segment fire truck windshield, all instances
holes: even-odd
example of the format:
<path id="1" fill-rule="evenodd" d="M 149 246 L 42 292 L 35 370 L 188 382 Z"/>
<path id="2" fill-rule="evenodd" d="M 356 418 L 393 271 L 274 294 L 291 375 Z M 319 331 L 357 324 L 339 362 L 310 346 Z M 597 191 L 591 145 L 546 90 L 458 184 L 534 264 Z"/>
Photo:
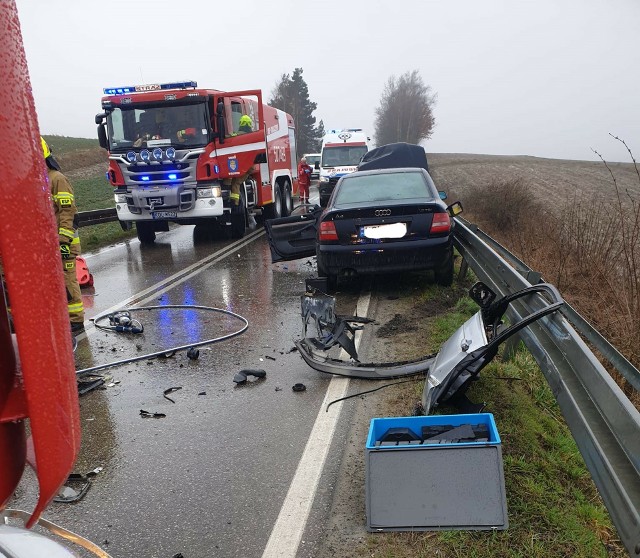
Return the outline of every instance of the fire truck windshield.
<path id="1" fill-rule="evenodd" d="M 156 104 L 150 105 L 134 104 L 118 106 L 107 115 L 107 126 L 110 151 L 117 152 L 134 148 L 172 146 L 178 149 L 201 147 L 206 145 L 209 141 L 210 128 L 205 103 L 201 102 L 197 104 Z"/>
<path id="2" fill-rule="evenodd" d="M 322 167 L 351 166 L 357 165 L 367 151 L 367 147 L 363 145 L 361 146 L 350 146 L 347 144 L 339 146 L 324 147 L 322 151 Z"/>

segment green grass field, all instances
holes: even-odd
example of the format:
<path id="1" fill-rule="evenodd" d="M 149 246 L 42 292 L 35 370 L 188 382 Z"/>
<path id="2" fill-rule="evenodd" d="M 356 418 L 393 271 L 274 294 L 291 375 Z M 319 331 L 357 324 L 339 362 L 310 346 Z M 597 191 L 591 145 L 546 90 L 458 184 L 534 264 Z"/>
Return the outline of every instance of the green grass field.
<path id="1" fill-rule="evenodd" d="M 54 156 L 67 155 L 74 151 L 99 148 L 98 139 L 78 138 L 54 135 L 43 135 L 43 136 Z"/>
<path id="2" fill-rule="evenodd" d="M 86 178 L 76 178 L 73 173 L 66 173 L 73 187 L 77 206 L 79 212 L 114 207 L 113 188 L 106 179 L 104 172 L 97 170 L 93 170 Z M 104 162 L 105 171 L 107 166 L 106 152 L 99 148 L 97 140 L 82 138 L 73 138 L 61 136 L 43 136 L 47 142 L 55 156 L 66 163 L 62 168 L 63 172 L 67 171 L 68 165 L 77 168 L 78 161 L 85 161 L 92 163 L 91 170 L 95 165 L 95 161 Z M 94 250 L 135 236 L 135 229 L 128 231 L 123 231 L 118 222 L 102 224 L 79 228 L 79 232 L 83 252 Z M 87 157 L 87 152 L 91 153 L 91 157 Z"/>

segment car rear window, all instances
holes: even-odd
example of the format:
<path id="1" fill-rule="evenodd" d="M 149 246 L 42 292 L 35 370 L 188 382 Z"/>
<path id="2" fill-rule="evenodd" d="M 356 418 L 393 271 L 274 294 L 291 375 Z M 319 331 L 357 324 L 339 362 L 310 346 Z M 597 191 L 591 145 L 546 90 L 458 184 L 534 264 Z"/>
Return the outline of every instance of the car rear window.
<path id="1" fill-rule="evenodd" d="M 401 173 L 386 173 L 344 178 L 336 194 L 334 205 L 393 200 L 399 200 L 432 197 L 432 193 L 422 174 L 417 172 L 405 172 Z"/>

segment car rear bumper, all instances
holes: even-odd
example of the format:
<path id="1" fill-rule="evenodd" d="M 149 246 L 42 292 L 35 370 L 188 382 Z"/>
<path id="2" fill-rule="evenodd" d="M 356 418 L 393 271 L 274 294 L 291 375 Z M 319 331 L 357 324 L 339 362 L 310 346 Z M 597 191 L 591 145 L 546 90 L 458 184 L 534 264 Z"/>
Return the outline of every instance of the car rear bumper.
<path id="1" fill-rule="evenodd" d="M 360 274 L 385 274 L 406 271 L 435 269 L 442 266 L 452 254 L 453 241 L 451 237 L 370 245 L 351 246 L 333 245 L 317 245 L 318 268 L 331 275 L 336 275 L 345 270 L 352 270 Z"/>

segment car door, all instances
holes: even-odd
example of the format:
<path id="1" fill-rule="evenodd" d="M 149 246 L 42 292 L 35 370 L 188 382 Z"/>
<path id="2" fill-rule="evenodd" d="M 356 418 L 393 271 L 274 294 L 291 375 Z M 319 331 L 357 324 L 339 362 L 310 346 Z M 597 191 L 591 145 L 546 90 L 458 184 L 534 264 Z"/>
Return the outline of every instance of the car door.
<path id="1" fill-rule="evenodd" d="M 295 214 L 291 216 L 265 221 L 265 228 L 271 251 L 272 262 L 287 261 L 316 255 L 317 230 L 319 219 L 322 212 L 321 208 L 314 208 L 308 212 Z"/>

